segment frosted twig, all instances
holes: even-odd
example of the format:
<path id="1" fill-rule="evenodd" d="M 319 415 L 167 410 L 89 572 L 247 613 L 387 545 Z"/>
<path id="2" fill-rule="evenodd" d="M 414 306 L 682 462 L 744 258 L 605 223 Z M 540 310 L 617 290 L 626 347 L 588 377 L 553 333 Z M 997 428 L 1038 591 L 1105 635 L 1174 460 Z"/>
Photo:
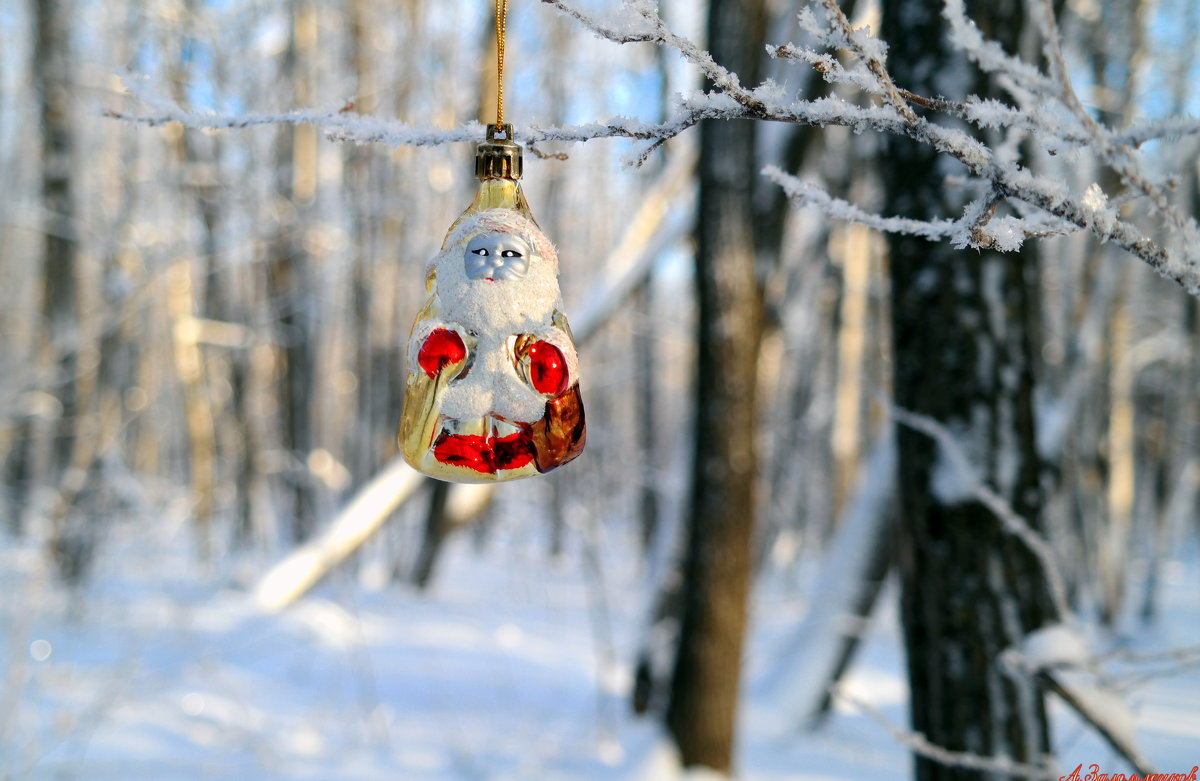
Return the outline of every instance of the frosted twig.
<path id="1" fill-rule="evenodd" d="M 1069 621 L 1073 615 L 1069 605 L 1065 583 L 1051 547 L 1011 506 L 1007 501 L 983 482 L 955 437 L 944 425 L 930 417 L 892 406 L 891 415 L 899 423 L 934 439 L 968 486 L 970 493 L 994 514 L 1005 530 L 1022 542 L 1038 561 L 1045 576 L 1059 620 Z"/>
<path id="2" fill-rule="evenodd" d="M 977 248 L 997 248 L 1003 250 L 1015 249 L 1020 246 L 1020 239 L 1008 237 L 1002 239 L 987 233 L 983 230 L 994 217 L 1001 198 L 994 189 L 984 196 L 973 201 L 965 207 L 963 217 L 956 221 L 961 227 L 959 232 L 951 237 L 953 245 L 958 248 L 972 247 Z"/>
<path id="3" fill-rule="evenodd" d="M 176 123 L 192 129 L 238 129 L 274 125 L 310 125 L 320 128 L 332 138 L 359 143 L 384 143 L 393 146 L 435 146 L 453 143 L 482 141 L 484 137 L 484 126 L 476 121 L 449 129 L 410 126 L 400 122 L 326 111 L 297 111 L 282 113 L 256 113 L 228 115 L 188 111 L 184 109 L 160 110 L 146 113 L 107 111 L 104 116 L 152 126 Z M 517 139 L 532 144 L 546 141 L 577 142 L 600 138 L 615 137 L 654 140 L 673 137 L 705 118 L 705 111 L 695 110 L 682 113 L 670 121 L 657 124 L 646 124 L 624 118 L 575 126 L 540 128 L 533 126 L 519 128 L 515 132 Z M 735 117 L 736 112 L 727 112 L 719 118 Z"/>
<path id="4" fill-rule="evenodd" d="M 1059 29 L 1050 0 L 1043 0 L 1035 5 L 1036 11 L 1034 15 L 1044 39 L 1044 52 L 1050 67 L 1052 77 L 1060 92 L 1060 99 L 1087 132 L 1100 156 L 1129 186 L 1142 192 L 1167 223 L 1169 227 L 1183 239 L 1185 246 L 1193 246 L 1200 235 L 1194 220 L 1183 215 L 1170 204 L 1161 188 L 1153 186 L 1141 173 L 1128 148 L 1113 142 L 1111 132 L 1101 126 L 1083 106 L 1073 88 L 1061 49 Z M 1196 258 L 1186 258 L 1182 260 L 1196 272 L 1198 264 Z"/>
<path id="5" fill-rule="evenodd" d="M 1007 75 L 1017 84 L 1036 93 L 1047 95 L 1057 95 L 1056 84 L 1035 68 L 1022 60 L 1006 53 L 998 42 L 986 40 L 975 24 L 966 14 L 963 0 L 945 0 L 942 15 L 950 26 L 950 37 L 953 45 L 963 52 L 985 72 Z"/>
<path id="6" fill-rule="evenodd" d="M 539 159 L 552 159 L 561 161 L 565 161 L 570 159 L 568 154 L 563 152 L 552 153 L 544 152 L 534 142 L 529 144 L 528 151 Z"/>
<path id="7" fill-rule="evenodd" d="M 849 693 L 844 686 L 835 686 L 830 690 L 834 697 L 845 702 L 861 712 L 885 730 L 891 738 L 914 753 L 948 767 L 957 767 L 991 773 L 997 773 L 1017 777 L 1054 780 L 1061 776 L 1055 769 L 1016 762 L 1002 757 L 985 757 L 970 752 L 954 751 L 932 743 L 923 734 L 903 729 L 894 724 L 882 713 L 872 705 Z"/>
<path id="8" fill-rule="evenodd" d="M 1113 135 L 1112 140 L 1115 144 L 1124 146 L 1137 147 L 1149 141 L 1167 138 L 1180 138 L 1191 136 L 1200 135 L 1200 119 L 1192 117 L 1176 117 L 1156 121 L 1152 123 L 1135 125 Z"/>
<path id="9" fill-rule="evenodd" d="M 967 121 L 981 128 L 1019 128 L 1037 134 L 1039 143 L 1050 148 L 1056 141 L 1067 147 L 1083 148 L 1090 145 L 1091 138 L 1049 112 L 1041 112 L 1035 117 L 1028 110 L 1007 104 L 997 99 L 969 96 L 963 101 L 920 95 L 898 86 L 898 93 L 909 103 Z M 826 82 L 851 86 L 872 94 L 881 94 L 881 86 L 874 74 L 859 68 L 847 68 L 833 55 L 792 43 L 768 45 L 767 52 L 771 57 L 807 64 L 819 72 Z M 1111 132 L 1111 142 L 1120 146 L 1138 147 L 1150 141 L 1166 138 L 1178 138 L 1200 135 L 1200 118 L 1178 117 L 1135 126 L 1119 132 Z M 1014 91 L 1018 88 L 1009 76 L 1006 80 Z M 1044 89 L 1048 85 L 1040 78 L 1037 86 Z"/>
<path id="10" fill-rule="evenodd" d="M 949 239 L 958 248 L 995 248 L 1003 251 L 1016 248 L 1023 239 L 1034 233 L 1033 222 L 1007 217 L 997 221 L 998 227 L 991 232 L 984 230 L 992 220 L 1000 200 L 999 194 L 994 190 L 967 205 L 961 218 L 954 220 L 945 219 L 921 220 L 899 217 L 889 217 L 869 212 L 845 200 L 832 196 L 816 185 L 805 182 L 773 165 L 768 165 L 761 171 L 766 177 L 780 186 L 797 207 L 812 206 L 834 218 L 860 224 L 884 232 L 921 236 L 931 240 Z"/>
<path id="11" fill-rule="evenodd" d="M 361 143 L 382 142 L 397 146 L 434 146 L 450 143 L 483 140 L 485 127 L 477 122 L 467 123 L 457 128 L 447 129 L 409 126 L 402 123 L 334 111 L 300 110 L 281 113 L 222 114 L 190 111 L 179 107 L 168 109 L 159 108 L 146 114 L 111 110 L 103 112 L 106 117 L 152 126 L 178 123 L 188 128 L 218 130 L 277 125 L 314 125 L 335 138 Z"/>
<path id="12" fill-rule="evenodd" d="M 650 29 L 639 31 L 630 29 L 622 30 L 606 25 L 601 21 L 582 11 L 558 0 L 542 0 L 546 3 L 553 6 L 591 31 L 599 38 L 622 44 L 626 43 L 645 42 L 664 43 L 657 33 L 657 29 Z"/>
<path id="13" fill-rule="evenodd" d="M 1164 276 L 1184 286 L 1191 294 L 1200 295 L 1200 263 L 1190 257 L 1177 258 L 1130 226 L 1116 218 L 1099 226 L 1092 211 L 1081 204 L 1056 198 L 1043 187 L 1032 189 L 1040 183 L 1017 167 L 998 164 L 992 151 L 983 146 L 986 162 L 979 157 L 978 150 L 946 130 L 915 116 L 892 82 L 875 48 L 865 47 L 834 0 L 821 0 L 851 49 L 866 62 L 884 90 L 885 101 L 896 108 L 906 122 L 906 134 L 960 160 L 976 175 L 991 180 L 999 194 L 1027 202 L 1133 252 Z M 1048 57 L 1057 52 L 1054 78 L 1049 79 L 1023 61 L 1006 54 L 996 42 L 986 41 L 965 14 L 961 0 L 946 0 L 944 16 L 951 24 L 953 41 L 985 70 L 1005 73 L 1023 87 L 1067 101 L 1070 111 L 1084 126 L 1109 163 L 1118 169 L 1127 183 L 1143 192 L 1187 240 L 1200 238 L 1193 220 L 1186 220 L 1167 204 L 1163 194 L 1144 180 L 1081 107 L 1067 80 L 1058 43 L 1058 32 L 1047 0 L 1042 1 L 1041 25 L 1048 42 Z M 983 122 L 984 115 L 975 111 L 975 122 Z M 1063 130 L 1056 127 L 1051 133 L 1062 136 Z"/>
<path id="14" fill-rule="evenodd" d="M 860 58 L 878 81 L 884 102 L 897 111 L 909 125 L 917 125 L 919 120 L 894 83 L 884 64 L 883 54 L 886 50 L 882 43 L 876 39 L 870 38 L 866 30 L 855 31 L 835 0 L 820 0 L 832 20 L 840 30 L 848 48 Z M 868 41 L 874 45 L 868 45 Z"/>
<path id="15" fill-rule="evenodd" d="M 1146 183 L 1131 166 L 1125 150 L 1113 144 L 1108 134 L 1084 107 L 1072 85 L 1071 78 L 1062 53 L 1059 30 L 1050 0 L 1042 0 L 1034 6 L 1037 11 L 1034 15 L 1043 39 L 1043 50 L 1051 71 L 1051 77 L 1059 92 L 1058 98 L 1085 130 L 1102 157 L 1115 169 L 1130 186 L 1135 186 L 1148 196 L 1165 214 L 1172 211 L 1160 192 Z"/>
<path id="16" fill-rule="evenodd" d="M 1137 652 L 1124 649 L 1117 649 L 1097 657 L 1098 661 L 1108 660 L 1132 664 L 1155 665 L 1153 669 L 1124 672 L 1120 674 L 1121 680 L 1118 689 L 1130 689 L 1151 680 L 1180 674 L 1200 667 L 1200 645 L 1190 645 L 1158 652 Z"/>
<path id="17" fill-rule="evenodd" d="M 671 31 L 658 14 L 648 7 L 639 7 L 639 14 L 649 27 L 642 31 L 627 30 L 622 31 L 605 25 L 561 0 L 542 0 L 548 4 L 559 9 L 598 35 L 616 43 L 653 42 L 676 50 L 686 60 L 694 65 L 712 82 L 714 87 L 733 98 L 736 102 L 769 119 L 770 108 L 742 85 L 737 75 L 716 63 L 711 54 L 692 41 Z"/>
<path id="18" fill-rule="evenodd" d="M 1117 216 L 1099 215 L 1087 203 L 1067 198 L 1054 186 L 1015 164 L 999 162 L 992 150 L 958 130 L 940 126 L 916 116 L 907 102 L 912 100 L 966 118 L 980 125 L 1007 119 L 1014 122 L 1019 112 L 995 110 L 1001 104 L 941 104 L 901 92 L 893 83 L 883 63 L 881 43 L 872 39 L 868 46 L 865 31 L 854 31 L 834 0 L 821 0 L 835 25 L 837 34 L 824 36 L 824 41 L 841 43 L 863 59 L 879 83 L 885 102 L 899 115 L 886 127 L 872 126 L 876 129 L 910 137 L 962 162 L 974 175 L 991 182 L 995 196 L 1025 202 L 1135 254 L 1166 278 L 1176 282 L 1195 295 L 1200 295 L 1200 266 L 1192 259 L 1176 257 Z M 1057 94 L 1056 83 L 1018 59 L 1007 56 L 997 44 L 984 40 L 962 9 L 961 0 L 947 0 L 945 14 L 952 27 L 952 39 L 985 69 L 1009 74 L 1017 83 L 1029 86 L 1034 92 Z M 1055 123 L 1048 134 L 1077 144 L 1084 140 Z M 992 246 L 982 235 L 955 243 L 959 246 Z M 1006 237 L 997 249 L 1014 249 L 1022 243 L 1017 237 Z M 1045 123 L 1025 118 L 1021 123 L 1038 132 Z M 1017 221 L 1008 222 L 1008 232 L 1024 227 Z M 1155 197 L 1150 188 L 1142 188 L 1148 197 Z"/>
<path id="19" fill-rule="evenodd" d="M 1077 129 L 1047 111 L 1033 113 L 1025 109 L 1010 105 L 993 98 L 982 98 L 970 95 L 963 103 L 944 101 L 938 105 L 937 109 L 972 123 L 981 129 L 996 128 L 1019 128 L 1034 134 L 1040 144 L 1051 151 L 1057 145 L 1080 148 L 1089 145 L 1089 139 Z"/>
<path id="20" fill-rule="evenodd" d="M 781 187 L 789 198 L 798 206 L 812 206 L 834 218 L 862 224 L 868 227 L 885 232 L 915 235 L 935 240 L 947 238 L 962 230 L 958 220 L 941 219 L 927 221 L 898 217 L 889 217 L 869 212 L 845 200 L 832 196 L 817 185 L 805 182 L 774 165 L 768 165 L 761 171 L 766 177 Z"/>
<path id="21" fill-rule="evenodd" d="M 883 105 L 861 106 L 834 96 L 788 102 L 771 82 L 749 89 L 697 44 L 671 31 L 650 2 L 627 2 L 629 21 L 623 28 L 607 25 L 562 0 L 543 0 L 605 39 L 618 43 L 651 42 L 674 49 L 711 81 L 714 90 L 681 100 L 670 118 L 656 124 L 623 117 L 578 126 L 516 128 L 517 138 L 533 145 L 544 141 L 579 142 L 618 136 L 651 142 L 628 161 L 639 166 L 662 144 L 704 120 L 753 119 L 906 136 L 956 160 L 987 187 L 989 199 L 965 232 L 962 220 L 937 221 L 915 233 L 952 240 L 955 245 L 1013 250 L 1025 239 L 1063 233 L 1067 224 L 1086 231 L 1138 257 L 1161 275 L 1200 296 L 1200 228 L 1168 203 L 1162 187 L 1146 180 L 1123 145 L 1171 135 L 1200 133 L 1200 120 L 1181 120 L 1137 129 L 1118 137 L 1082 112 L 1067 110 L 1064 117 L 1040 108 L 1021 109 L 969 96 L 963 103 L 921 96 L 897 87 L 886 70 L 886 45 L 864 29 L 854 30 L 834 0 L 820 0 L 828 18 L 823 28 L 809 8 L 800 17 L 824 44 L 847 49 L 863 64 L 848 70 L 831 57 L 787 46 L 774 49 L 776 55 L 803 60 L 821 69 L 826 76 L 882 97 Z M 1150 200 L 1166 217 L 1178 249 L 1169 250 L 1123 219 L 1103 193 L 1070 194 L 1059 182 L 1035 175 L 957 127 L 946 127 L 914 113 L 913 104 L 935 113 L 960 118 L 981 128 L 1008 127 L 1029 131 L 1050 152 L 1055 144 L 1097 149 L 1134 190 Z M 341 140 L 420 146 L 482 140 L 483 128 L 477 122 L 450 129 L 422 128 L 346 112 L 308 110 L 270 114 L 221 115 L 188 111 L 128 80 L 129 91 L 147 106 L 147 114 L 111 112 L 110 116 L 156 125 L 174 121 L 193 128 L 237 128 L 274 124 L 312 124 Z M 1072 91 L 985 39 L 965 15 L 961 0 L 947 0 L 944 14 L 952 27 L 951 40 L 985 70 L 996 74 L 1020 100 L 1049 99 L 1062 103 Z M 1051 226 L 1034 220 L 992 216 L 1000 201 L 1025 204 L 1060 222 Z M 1042 23 L 1056 37 L 1053 18 Z M 821 199 L 810 193 L 809 203 Z M 953 224 L 955 232 L 940 230 Z"/>
<path id="22" fill-rule="evenodd" d="M 856 87 L 869 93 L 876 94 L 880 93 L 880 85 L 873 74 L 860 68 L 847 69 L 836 58 L 829 54 L 815 51 L 809 48 L 790 43 L 778 46 L 768 45 L 767 50 L 768 54 L 775 58 L 807 63 L 822 75 L 825 81 L 832 84 L 843 84 Z"/>
<path id="23" fill-rule="evenodd" d="M 1127 706 L 1114 692 L 1113 687 L 1102 679 L 1094 658 L 1090 656 L 1082 638 L 1077 631 L 1061 624 L 1046 626 L 1028 635 L 1021 648 L 1008 648 L 1001 656 L 1002 660 L 1013 672 L 1035 677 L 1046 688 L 1054 692 L 1087 723 L 1143 777 L 1156 772 L 1137 748 L 1133 718 Z"/>

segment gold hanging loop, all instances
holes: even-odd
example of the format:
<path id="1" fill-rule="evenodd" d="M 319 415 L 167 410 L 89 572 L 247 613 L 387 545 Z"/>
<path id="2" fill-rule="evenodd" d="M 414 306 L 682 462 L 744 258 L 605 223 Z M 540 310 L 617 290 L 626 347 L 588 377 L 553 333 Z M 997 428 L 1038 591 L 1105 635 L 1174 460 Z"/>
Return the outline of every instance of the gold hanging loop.
<path id="1" fill-rule="evenodd" d="M 496 123 L 487 125 L 485 141 L 477 145 L 475 168 L 475 177 L 484 182 L 505 180 L 514 182 L 522 178 L 522 148 L 513 141 L 513 127 L 504 122 L 504 108 L 503 95 L 506 34 L 507 0 L 496 0 L 495 6 L 496 16 L 497 72 L 497 106 Z"/>
<path id="2" fill-rule="evenodd" d="M 497 51 L 497 112 L 496 127 L 500 128 L 504 127 L 504 102 L 503 98 L 504 82 L 504 68 L 506 36 L 507 0 L 496 0 L 496 29 Z"/>

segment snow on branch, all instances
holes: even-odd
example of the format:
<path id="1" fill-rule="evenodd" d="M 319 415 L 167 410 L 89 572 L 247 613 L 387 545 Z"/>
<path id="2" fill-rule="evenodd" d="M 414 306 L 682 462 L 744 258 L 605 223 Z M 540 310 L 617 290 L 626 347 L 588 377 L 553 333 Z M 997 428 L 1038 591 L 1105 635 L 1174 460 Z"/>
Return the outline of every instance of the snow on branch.
<path id="1" fill-rule="evenodd" d="M 1050 544 L 1013 510 L 1009 503 L 982 482 L 953 433 L 935 419 L 893 406 L 890 413 L 898 423 L 935 439 L 941 451 L 966 485 L 966 492 L 992 511 L 1006 531 L 1022 542 L 1039 561 L 1061 622 L 1042 627 L 1025 638 L 1020 648 L 1009 648 L 1002 653 L 1001 661 L 1012 673 L 1037 677 L 1043 685 L 1052 690 L 1099 734 L 1142 775 L 1155 772 L 1137 749 L 1134 738 L 1133 717 L 1113 689 L 1095 673 L 1096 659 L 1091 656 L 1074 620 L 1067 601 L 1065 584 Z M 1181 661 L 1181 667 L 1200 662 L 1199 648 L 1178 649 L 1169 658 Z"/>
<path id="2" fill-rule="evenodd" d="M 1041 0 L 1035 7 L 1035 17 L 1044 40 L 1045 55 L 1050 67 L 1053 79 L 1060 89 L 1060 99 L 1088 134 L 1103 160 L 1120 175 L 1124 183 L 1145 195 L 1175 234 L 1185 240 L 1185 247 L 1190 248 L 1193 264 L 1197 263 L 1196 244 L 1200 237 L 1195 220 L 1179 212 L 1168 200 L 1164 191 L 1147 180 L 1129 148 L 1115 143 L 1109 130 L 1099 124 L 1084 107 L 1073 89 L 1061 48 L 1059 31 L 1050 0 Z"/>
<path id="3" fill-rule="evenodd" d="M 993 513 L 1004 529 L 1024 544 L 1039 562 L 1045 576 L 1052 600 L 1060 620 L 1068 620 L 1072 614 L 1067 597 L 1065 582 L 1050 544 L 1021 517 L 1006 500 L 983 482 L 952 432 L 939 422 L 930 417 L 892 406 L 890 410 L 893 418 L 897 423 L 929 436 L 937 442 L 942 453 L 957 472 L 959 478 L 965 485 L 965 490 Z"/>
<path id="4" fill-rule="evenodd" d="M 784 172 L 776 166 L 770 165 L 763 168 L 763 174 L 782 188 L 787 196 L 799 207 L 810 206 L 817 208 L 833 218 L 858 223 L 883 232 L 914 235 L 933 240 L 950 239 L 956 247 L 995 247 L 1002 250 L 1016 249 L 1032 229 L 1025 229 L 1026 222 L 1012 218 L 992 219 L 998 200 L 994 193 L 969 203 L 958 220 L 940 219 L 926 221 L 897 217 L 888 217 L 868 212 L 845 200 L 830 195 L 819 187 Z M 991 226 L 987 233 L 983 227 L 990 222 Z"/>
<path id="5" fill-rule="evenodd" d="M 1083 230 L 1128 252 L 1192 294 L 1200 296 L 1200 226 L 1168 200 L 1169 182 L 1150 177 L 1136 149 L 1153 139 L 1200 135 L 1200 119 L 1177 118 L 1115 131 L 1098 123 L 1081 105 L 1070 84 L 1049 0 L 1042 0 L 1035 15 L 1044 40 L 1049 73 L 1005 52 L 995 41 L 988 41 L 966 15 L 962 0 L 945 0 L 943 15 L 950 27 L 949 40 L 982 70 L 995 74 L 1013 98 L 1013 103 L 967 95 L 958 100 L 916 94 L 896 84 L 886 68 L 887 46 L 866 28 L 854 29 L 835 0 L 820 0 L 799 14 L 800 25 L 825 52 L 792 43 L 768 47 L 771 56 L 816 69 L 827 80 L 873 97 L 866 106 L 835 95 L 811 99 L 791 95 L 771 81 L 749 88 L 698 44 L 672 31 L 649 0 L 626 0 L 612 20 L 600 20 L 564 0 L 542 0 L 599 37 L 620 44 L 652 43 L 672 49 L 710 81 L 711 89 L 678 98 L 668 119 L 653 124 L 625 116 L 571 127 L 516 127 L 516 137 L 531 145 L 542 141 L 581 142 L 616 136 L 650 142 L 627 161 L 638 166 L 662 144 L 704 120 L 749 119 L 823 127 L 836 126 L 910 138 L 960 162 L 987 197 L 967 207 L 963 217 L 918 225 L 870 214 L 808 186 L 800 187 L 777 169 L 768 174 L 801 204 L 817 206 L 836 216 L 889 230 L 897 228 L 962 247 L 1015 251 L 1025 240 Z M 449 129 L 420 127 L 338 110 L 226 115 L 190 111 L 151 93 L 136 79 L 125 79 L 129 92 L 145 106 L 145 113 L 109 112 L 111 116 L 152 125 L 175 122 L 194 128 L 236 128 L 273 124 L 314 124 L 333 138 L 361 143 L 421 146 L 481 140 L 484 128 L 476 122 Z M 1059 179 L 1038 174 L 1015 161 L 1015 147 L 987 145 L 976 132 L 990 129 L 1019 132 L 1045 154 L 1074 150 L 1092 154 L 1119 174 L 1127 193 L 1106 193 L 1096 183 L 1076 193 Z M 1163 237 L 1147 235 L 1117 204 L 1132 193 L 1149 203 Z M 836 57 L 838 51 L 851 54 L 849 66 Z M 1001 204 L 1020 215 L 1000 214 Z"/>
<path id="6" fill-rule="evenodd" d="M 1113 142 L 1113 135 L 1085 112 L 1070 86 L 1058 41 L 1059 35 L 1048 0 L 1043 1 L 1037 14 L 1051 67 L 1050 77 L 1007 53 L 995 42 L 985 40 L 964 12 L 961 0 L 946 0 L 944 14 L 951 27 L 951 41 L 986 71 L 1002 73 L 1016 95 L 1033 95 L 1053 106 L 1029 105 L 1017 108 L 971 96 L 963 103 L 924 98 L 897 88 L 886 70 L 882 46 L 865 44 L 863 31 L 855 31 L 834 0 L 821 0 L 830 32 L 817 35 L 818 40 L 835 43 L 861 60 L 875 77 L 879 89 L 872 89 L 903 118 L 899 132 L 961 161 L 974 176 L 989 183 L 1002 198 L 1022 202 L 1132 252 L 1165 277 L 1178 283 L 1194 295 L 1200 295 L 1200 232 L 1194 220 L 1183 215 L 1169 203 L 1162 187 L 1149 182 L 1128 149 Z M 1174 243 L 1173 252 L 1143 234 L 1137 227 L 1121 219 L 1097 184 L 1081 197 L 1071 194 L 1059 183 L 1040 177 L 964 133 L 915 115 L 908 103 L 968 121 L 980 127 L 1015 127 L 1028 131 L 1034 140 L 1048 139 L 1047 149 L 1064 144 L 1095 150 L 1107 164 L 1120 174 L 1124 183 L 1146 197 L 1163 217 Z M 986 246 L 1003 251 L 1019 247 L 1024 238 L 1034 235 L 1019 221 L 1008 220 L 991 243 L 955 240 L 957 246 Z M 826 77 L 864 86 L 863 77 L 852 70 L 824 68 Z M 811 54 L 799 58 L 795 47 L 785 49 L 789 59 L 815 60 Z M 801 24 L 812 30 L 815 26 L 811 12 L 801 16 Z"/>
<path id="7" fill-rule="evenodd" d="M 952 767 L 1027 779 L 1045 779 L 1049 781 L 1060 778 L 1061 774 L 1053 766 L 1042 767 L 1021 763 L 1002 757 L 988 757 L 969 752 L 951 750 L 933 743 L 921 733 L 906 730 L 894 724 L 881 712 L 871 704 L 855 696 L 844 686 L 838 685 L 831 690 L 834 697 L 844 702 L 865 715 L 885 730 L 891 738 L 917 755 L 924 757 L 946 767 Z"/>
<path id="8" fill-rule="evenodd" d="M 1006 53 L 998 42 L 987 40 L 972 20 L 967 16 L 963 0 L 945 0 L 942 17 L 950 24 L 950 39 L 953 45 L 965 54 L 985 72 L 1006 75 L 1015 83 L 1037 94 L 1051 95 L 1057 92 L 1056 84 L 1036 68 Z"/>
<path id="9" fill-rule="evenodd" d="M 1085 721 L 1089 724 L 1142 776 L 1152 775 L 1156 771 L 1137 748 L 1134 716 L 1126 704 L 1103 679 L 1077 628 L 1063 624 L 1050 624 L 1028 635 L 1019 648 L 1010 648 L 1002 653 L 1002 663 L 1011 670 L 1038 678 L 1044 686 L 1054 692 Z"/>
<path id="10" fill-rule="evenodd" d="M 854 29 L 835 0 L 820 0 L 818 10 L 808 6 L 799 15 L 800 24 L 820 46 L 851 53 L 858 62 L 848 67 L 829 53 L 794 44 L 767 47 L 771 56 L 812 66 L 829 82 L 853 87 L 878 98 L 883 105 L 863 108 L 838 97 L 790 101 L 770 82 L 751 90 L 693 43 L 671 32 L 648 2 L 628 3 L 625 23 L 601 22 L 561 0 L 545 0 L 599 36 L 617 43 L 653 42 L 674 49 L 713 83 L 709 101 L 722 94 L 733 104 L 712 118 L 748 118 L 825 126 L 836 125 L 909 137 L 959 161 L 992 192 L 979 219 L 964 225 L 963 218 L 919 224 L 871 215 L 809 186 L 800 186 L 775 169 L 768 175 L 781 184 L 788 180 L 789 195 L 804 205 L 815 205 L 836 216 L 878 227 L 953 241 L 955 246 L 1017 250 L 1024 240 L 1083 229 L 1130 252 L 1194 295 L 1200 295 L 1200 233 L 1194 221 L 1169 204 L 1164 187 L 1145 176 L 1128 148 L 1153 138 L 1200 134 L 1200 121 L 1180 119 L 1136 128 L 1121 134 L 1101 127 L 1075 104 L 1058 47 L 1057 26 L 1040 19 L 1052 63 L 1050 75 L 1006 52 L 995 41 L 988 41 L 966 15 L 962 0 L 946 0 L 943 13 L 950 26 L 950 40 L 983 70 L 999 76 L 1019 105 L 967 96 L 961 102 L 917 95 L 895 84 L 886 68 L 886 45 L 864 29 Z M 1113 208 L 1114 199 L 1094 185 L 1082 193 L 1072 193 L 1059 181 L 1037 175 L 963 131 L 917 115 L 914 106 L 982 128 L 1024 130 L 1045 152 L 1056 153 L 1062 148 L 1094 151 L 1165 218 L 1170 246 L 1150 238 Z M 1022 218 L 995 216 L 1000 201 L 1032 207 L 1038 213 Z"/>
<path id="11" fill-rule="evenodd" d="M 473 122 L 451 129 L 411 126 L 396 122 L 336 111 L 300 110 L 278 113 L 223 114 L 191 111 L 175 105 L 167 109 L 138 113 L 109 110 L 104 112 L 105 116 L 151 126 L 178 123 L 188 128 L 213 130 L 240 129 L 272 125 L 313 125 L 325 131 L 331 138 L 361 143 L 380 142 L 395 146 L 432 146 L 458 142 L 483 140 L 485 131 L 483 124 Z"/>

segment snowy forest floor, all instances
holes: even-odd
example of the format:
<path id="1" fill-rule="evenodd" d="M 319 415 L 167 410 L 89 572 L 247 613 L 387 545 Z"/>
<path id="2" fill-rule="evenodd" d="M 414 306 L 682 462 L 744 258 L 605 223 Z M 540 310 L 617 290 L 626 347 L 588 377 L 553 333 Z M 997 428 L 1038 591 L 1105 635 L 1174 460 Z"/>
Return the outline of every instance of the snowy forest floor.
<path id="1" fill-rule="evenodd" d="M 387 779 L 394 781 L 613 779 L 660 781 L 678 776 L 656 721 L 631 715 L 627 692 L 650 589 L 631 536 L 603 540 L 602 577 L 589 576 L 576 534 L 558 562 L 548 558 L 544 525 L 503 520 L 492 526 L 485 546 L 467 531 L 449 539 L 434 585 L 426 594 L 390 584 L 366 562 L 353 574 L 343 571 L 282 615 L 264 615 L 250 598 L 249 585 L 272 562 L 262 559 L 205 570 L 193 552 L 191 527 L 168 516 L 153 524 L 112 525 L 88 585 L 74 594 L 50 579 L 40 551 L 9 539 L 0 551 L 0 602 L 5 676 L 0 696 L 0 779 Z M 749 781 L 909 778 L 908 753 L 877 720 L 844 705 L 815 733 L 790 728 L 790 716 L 766 704 L 763 682 L 782 665 L 803 673 L 805 660 L 779 658 L 817 589 L 814 566 L 798 566 L 790 576 L 774 572 L 760 581 L 755 597 L 741 720 L 738 777 Z M 1143 752 L 1163 771 L 1186 772 L 1200 762 L 1200 671 L 1193 669 L 1136 686 L 1128 695 Z M 896 726 L 905 724 L 906 690 L 893 589 L 887 590 L 846 686 Z M 1162 621 L 1106 644 L 1151 651 L 1200 642 L 1200 557 L 1191 546 L 1166 568 Z M 1055 741 L 1063 773 L 1094 762 L 1107 772 L 1129 771 L 1079 720 L 1054 703 Z"/>

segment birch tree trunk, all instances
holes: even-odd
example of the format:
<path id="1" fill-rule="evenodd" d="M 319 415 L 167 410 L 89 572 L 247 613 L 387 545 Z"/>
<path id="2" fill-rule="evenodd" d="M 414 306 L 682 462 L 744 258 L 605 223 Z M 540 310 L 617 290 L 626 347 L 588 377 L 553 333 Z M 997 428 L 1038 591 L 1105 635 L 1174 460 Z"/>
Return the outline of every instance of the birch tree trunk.
<path id="1" fill-rule="evenodd" d="M 1032 679 L 1007 674 L 998 660 L 1000 653 L 1052 618 L 1045 582 L 1034 558 L 964 486 L 966 482 L 927 435 L 902 428 L 898 432 L 900 507 L 897 553 L 902 586 L 901 607 L 910 683 L 912 727 L 934 744 L 951 750 L 1036 764 L 1049 752 L 1049 741 L 1043 694 Z M 1042 501 L 1032 402 L 1034 380 L 1031 332 L 1036 312 L 1036 258 L 1031 250 L 1010 254 L 962 252 L 912 236 L 889 235 L 895 399 L 898 406 L 936 420 L 955 434 L 982 481 L 1002 496 L 1036 530 Z M 950 50 L 938 5 L 927 0 L 890 0 L 883 5 L 883 37 L 890 42 L 889 67 L 899 85 L 925 95 L 986 93 L 986 83 L 958 84 L 972 69 Z M 961 213 L 963 203 L 946 187 L 944 162 L 926 147 L 892 139 L 883 160 L 888 212 L 918 219 Z M 993 4 L 969 3 L 970 13 L 987 36 L 997 37 L 1013 52 L 1022 29 L 1020 0 L 1002 0 Z M 915 758 L 917 779 L 980 779 L 980 771 L 946 767 L 925 757 Z"/>
<path id="2" fill-rule="evenodd" d="M 751 542 L 756 506 L 757 362 L 762 326 L 762 296 L 756 273 L 752 188 L 755 172 L 755 127 L 743 122 L 705 122 L 700 129 L 699 195 L 695 281 L 698 300 L 695 447 L 687 528 L 681 632 L 665 721 L 679 748 L 684 766 L 702 765 L 720 771 L 730 770 L 751 565 Z M 709 47 L 716 60 L 755 84 L 767 9 L 766 1 L 712 0 L 708 20 Z"/>

